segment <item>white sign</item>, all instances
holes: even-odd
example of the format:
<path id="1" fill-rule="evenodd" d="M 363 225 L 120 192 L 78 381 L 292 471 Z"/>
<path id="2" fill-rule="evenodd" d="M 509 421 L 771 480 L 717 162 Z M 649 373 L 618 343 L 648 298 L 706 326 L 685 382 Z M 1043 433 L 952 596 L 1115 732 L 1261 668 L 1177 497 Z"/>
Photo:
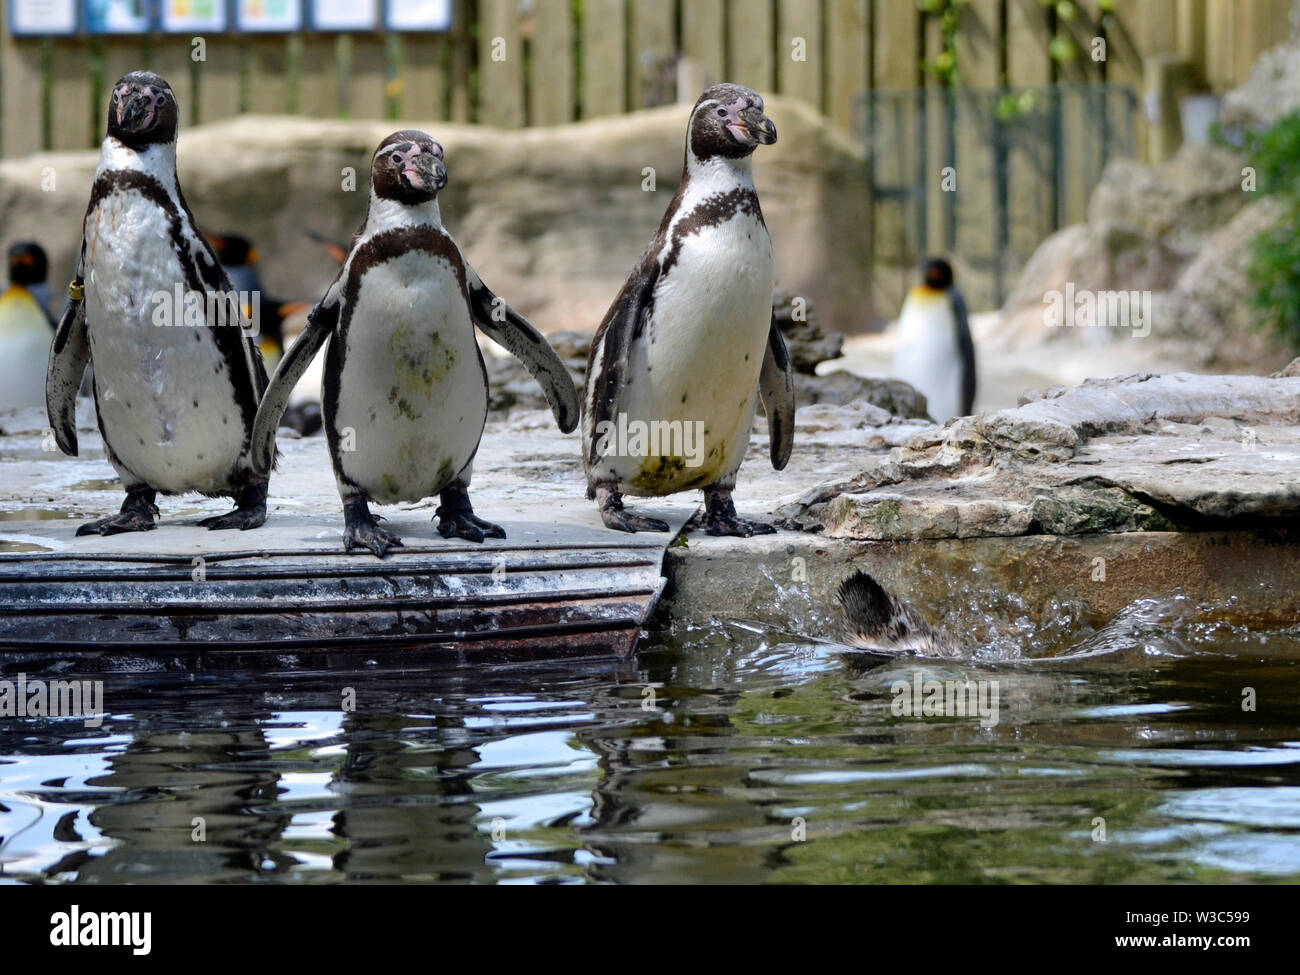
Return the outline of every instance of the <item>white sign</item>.
<path id="1" fill-rule="evenodd" d="M 375 29 L 377 21 L 377 8 L 378 0 L 310 0 L 310 28 L 320 31 L 369 31 Z"/>
<path id="2" fill-rule="evenodd" d="M 394 31 L 444 31 L 450 28 L 452 19 L 451 0 L 388 0 L 385 4 L 385 22 L 387 29 Z"/>
<path id="3" fill-rule="evenodd" d="M 161 29 L 165 32 L 184 33 L 208 31 L 213 32 L 223 32 L 226 28 L 226 7 L 225 0 L 163 0 L 161 15 Z"/>
<path id="4" fill-rule="evenodd" d="M 76 0 L 9 0 L 10 20 L 10 31 L 14 36 L 33 35 L 63 35 L 76 33 Z"/>
<path id="5" fill-rule="evenodd" d="M 86 29 L 91 34 L 135 34 L 146 33 L 150 30 L 152 17 L 152 4 L 147 0 L 85 0 L 84 8 Z"/>
<path id="6" fill-rule="evenodd" d="M 236 0 L 235 9 L 235 27 L 242 32 L 295 32 L 302 27 L 302 13 L 300 0 Z"/>

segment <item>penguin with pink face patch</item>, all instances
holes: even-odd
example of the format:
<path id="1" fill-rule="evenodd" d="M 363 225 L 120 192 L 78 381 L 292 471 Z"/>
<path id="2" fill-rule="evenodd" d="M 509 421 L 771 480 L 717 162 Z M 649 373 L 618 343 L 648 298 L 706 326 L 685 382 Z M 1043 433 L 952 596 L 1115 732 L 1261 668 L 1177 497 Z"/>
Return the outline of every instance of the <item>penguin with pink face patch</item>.
<path id="1" fill-rule="evenodd" d="M 568 432 L 578 424 L 579 406 L 574 383 L 546 339 L 485 286 L 441 223 L 437 196 L 449 180 L 441 146 L 422 131 L 403 130 L 386 137 L 373 156 L 369 210 L 337 277 L 309 317 L 309 324 L 280 362 L 259 410 L 253 434 L 253 460 L 259 470 L 269 471 L 274 453 L 274 434 L 292 391 L 314 356 L 328 342 L 323 378 L 323 409 L 326 433 L 345 516 L 344 548 L 364 547 L 381 558 L 402 539 L 377 524 L 368 502 L 418 501 L 437 494 L 441 503 L 436 513 L 440 535 L 480 542 L 486 537 L 505 538 L 504 529 L 475 515 L 467 491 L 488 408 L 487 375 L 474 332 L 475 325 L 518 358 L 542 388 L 562 430 Z"/>

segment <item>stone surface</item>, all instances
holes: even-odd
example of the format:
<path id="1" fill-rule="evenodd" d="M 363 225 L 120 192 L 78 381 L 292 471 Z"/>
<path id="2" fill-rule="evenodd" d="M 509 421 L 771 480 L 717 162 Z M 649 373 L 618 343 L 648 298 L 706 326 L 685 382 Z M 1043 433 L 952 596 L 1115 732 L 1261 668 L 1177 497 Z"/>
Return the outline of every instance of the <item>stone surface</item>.
<path id="1" fill-rule="evenodd" d="M 347 242 L 366 210 L 370 154 L 388 132 L 410 125 L 426 129 L 445 146 L 451 182 L 440 198 L 445 223 L 489 286 L 544 331 L 594 330 L 662 218 L 681 173 L 687 108 L 674 106 L 570 125 L 513 131 L 413 120 L 384 122 L 245 116 L 181 132 L 178 171 L 189 203 L 201 227 L 252 236 L 263 256 L 265 288 L 282 298 L 318 299 L 333 278 L 338 266 L 302 232 L 308 228 Z M 867 241 L 861 231 L 871 217 L 861 149 L 804 104 L 771 96 L 767 107 L 781 134 L 779 143 L 756 154 L 755 176 L 776 253 L 778 284 L 788 292 L 812 297 L 827 327 L 852 332 L 868 317 Z M 53 280 L 66 280 L 76 248 L 98 153 L 43 154 L 0 163 L 0 248 L 26 236 L 40 239 L 50 254 Z M 41 188 L 46 166 L 56 175 L 54 192 Z M 647 166 L 654 171 L 654 191 L 643 190 Z"/>
<path id="2" fill-rule="evenodd" d="M 826 481 L 780 511 L 787 524 L 841 538 L 903 540 L 1051 534 L 1060 535 L 1185 529 L 1208 523 L 1293 518 L 1300 513 L 1300 380 L 1236 376 L 1210 377 L 1177 374 L 1100 379 L 1069 390 L 1059 387 L 1026 393 L 1019 408 L 957 419 L 940 428 L 927 428 L 885 457 L 876 456 L 853 478 Z"/>

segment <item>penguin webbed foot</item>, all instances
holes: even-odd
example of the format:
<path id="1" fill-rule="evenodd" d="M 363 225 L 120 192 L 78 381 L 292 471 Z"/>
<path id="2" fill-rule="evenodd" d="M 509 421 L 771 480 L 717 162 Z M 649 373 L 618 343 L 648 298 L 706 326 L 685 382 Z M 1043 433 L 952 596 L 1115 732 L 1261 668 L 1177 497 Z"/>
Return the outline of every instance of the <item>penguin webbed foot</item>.
<path id="1" fill-rule="evenodd" d="M 210 530 L 247 530 L 259 527 L 266 522 L 267 514 L 266 507 L 267 481 L 249 484 L 241 492 L 235 509 L 225 514 L 202 519 L 198 524 Z"/>
<path id="2" fill-rule="evenodd" d="M 731 495 L 731 491 L 727 489 L 705 489 L 706 507 L 704 522 L 705 532 L 712 536 L 724 536 L 747 537 L 757 534 L 773 534 L 778 531 L 774 526 L 764 522 L 740 517 L 737 513 Z"/>
<path id="3" fill-rule="evenodd" d="M 467 490 L 458 484 L 444 490 L 440 495 L 441 504 L 434 514 L 438 521 L 437 530 L 442 537 L 447 538 L 455 537 L 479 543 L 488 537 L 502 539 L 506 539 L 506 533 L 502 527 L 475 516 L 469 501 Z"/>
<path id="4" fill-rule="evenodd" d="M 644 531 L 665 532 L 671 531 L 669 524 L 663 520 L 635 514 L 625 510 L 620 492 L 613 488 L 605 485 L 600 485 L 595 489 L 603 524 L 610 529 L 631 533 Z"/>
<path id="5" fill-rule="evenodd" d="M 384 558 L 390 548 L 404 546 L 399 536 L 380 527 L 377 523 L 382 518 L 371 513 L 364 497 L 344 499 L 345 530 L 343 535 L 345 551 L 351 552 L 355 548 L 362 547 L 367 549 L 378 558 Z"/>
<path id="6" fill-rule="evenodd" d="M 138 488 L 129 490 L 118 514 L 80 525 L 75 535 L 80 536 L 95 534 L 107 536 L 122 533 L 154 530 L 156 526 L 155 518 L 160 514 L 155 504 L 156 492 L 148 488 Z"/>

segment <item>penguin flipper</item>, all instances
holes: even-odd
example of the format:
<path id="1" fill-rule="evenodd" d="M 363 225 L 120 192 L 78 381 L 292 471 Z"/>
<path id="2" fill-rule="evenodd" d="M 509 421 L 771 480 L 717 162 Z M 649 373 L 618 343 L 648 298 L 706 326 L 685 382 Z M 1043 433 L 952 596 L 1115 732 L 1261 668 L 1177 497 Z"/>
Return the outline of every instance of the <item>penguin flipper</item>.
<path id="1" fill-rule="evenodd" d="M 58 446 L 67 455 L 76 456 L 78 452 L 76 425 L 76 400 L 85 370 L 90 360 L 90 352 L 85 314 L 84 300 L 70 296 L 53 338 L 47 367 L 46 392 L 47 415 Z M 74 287 L 82 285 L 79 276 L 73 283 Z"/>
<path id="2" fill-rule="evenodd" d="M 476 325 L 487 335 L 521 362 L 541 388 L 562 432 L 568 433 L 578 426 L 580 407 L 574 380 L 558 355 L 539 331 L 487 288 L 474 270 L 466 262 L 465 267 L 472 315 Z"/>
<path id="3" fill-rule="evenodd" d="M 778 325 L 773 317 L 759 382 L 759 392 L 767 418 L 772 466 L 778 471 L 784 469 L 791 455 L 793 443 L 795 406 L 793 378 L 789 354 Z"/>
<path id="4" fill-rule="evenodd" d="M 973 340 L 969 325 L 966 305 L 963 296 L 955 287 L 950 292 L 957 332 L 957 340 L 962 362 L 961 391 L 961 405 L 962 415 L 970 415 L 973 409 L 976 389 L 976 364 Z"/>
<path id="5" fill-rule="evenodd" d="M 597 431 L 602 422 L 613 422 L 627 377 L 627 370 L 632 343 L 643 331 L 653 309 L 653 294 L 659 278 L 660 268 L 652 247 L 642 257 L 609 309 L 593 337 L 588 363 L 586 400 L 589 418 L 583 431 Z M 597 460 L 599 437 L 593 435 L 587 447 L 589 465 Z"/>
<path id="6" fill-rule="evenodd" d="M 250 459 L 255 473 L 264 476 L 268 475 L 273 465 L 275 456 L 275 435 L 292 393 L 298 382 L 333 331 L 339 318 L 340 304 L 328 306 L 318 305 L 308 317 L 308 324 L 281 359 L 261 399 L 256 416 L 250 441 Z"/>

